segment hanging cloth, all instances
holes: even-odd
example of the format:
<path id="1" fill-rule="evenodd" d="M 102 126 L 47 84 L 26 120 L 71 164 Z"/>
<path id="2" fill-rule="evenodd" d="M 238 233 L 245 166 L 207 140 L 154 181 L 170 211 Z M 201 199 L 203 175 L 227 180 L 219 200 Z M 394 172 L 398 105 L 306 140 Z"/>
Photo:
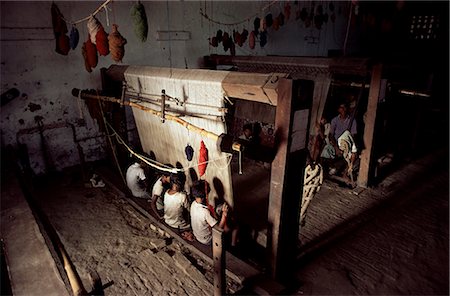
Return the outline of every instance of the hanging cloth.
<path id="1" fill-rule="evenodd" d="M 199 156 L 198 165 L 199 177 L 202 177 L 205 173 L 207 165 L 208 157 L 208 150 L 205 145 L 203 140 L 202 139 L 200 146 Z"/>
<path id="2" fill-rule="evenodd" d="M 148 27 L 146 14 L 144 5 L 139 2 L 131 7 L 131 15 L 133 19 L 134 26 L 134 30 L 136 35 L 141 42 L 145 42 L 147 38 L 148 31 Z"/>
<path id="3" fill-rule="evenodd" d="M 60 54 L 67 55 L 70 49 L 69 38 L 66 34 L 68 31 L 66 24 L 60 11 L 58 7 L 55 3 L 52 3 L 51 10 L 53 30 L 55 38 L 55 51 Z"/>
<path id="4" fill-rule="evenodd" d="M 127 40 L 119 33 L 117 29 L 119 27 L 115 24 L 112 25 L 112 30 L 108 37 L 109 47 L 109 51 L 110 49 L 112 59 L 116 62 L 122 62 L 123 57 L 125 51 L 124 46 L 127 42 Z"/>

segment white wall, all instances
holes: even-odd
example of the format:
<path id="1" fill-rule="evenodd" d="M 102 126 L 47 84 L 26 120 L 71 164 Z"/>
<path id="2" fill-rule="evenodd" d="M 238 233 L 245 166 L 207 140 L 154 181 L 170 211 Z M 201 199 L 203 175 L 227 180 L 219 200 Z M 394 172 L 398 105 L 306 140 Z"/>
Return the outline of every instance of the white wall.
<path id="1" fill-rule="evenodd" d="M 1 94 L 13 87 L 18 88 L 22 95 L 1 108 L 1 131 L 2 147 L 9 145 L 17 146 L 18 141 L 28 145 L 33 170 L 37 173 L 46 172 L 39 134 L 35 132 L 27 134 L 22 130 L 37 127 L 35 117 L 40 115 L 45 126 L 64 122 L 77 125 L 77 138 L 93 137 L 98 135 L 98 125 L 90 117 L 83 102 L 79 107 L 78 101 L 71 95 L 72 88 L 101 88 L 100 67 L 109 67 L 113 62 L 110 56 L 99 56 L 99 63 L 92 73 L 86 72 L 81 51 L 82 44 L 87 38 L 86 22 L 77 25 L 80 35 L 80 42 L 77 48 L 65 56 L 56 53 L 50 12 L 51 2 L 1 1 Z M 134 33 L 130 10 L 135 1 L 116 1 L 109 5 L 109 22 L 118 24 L 120 33 L 129 41 L 125 47 L 124 64 L 185 68 L 201 68 L 203 56 L 213 54 L 226 54 L 221 44 L 216 48 L 209 46 L 208 38 L 215 36 L 218 29 L 232 33 L 233 28 L 241 32 L 244 27 L 249 31 L 253 30 L 254 16 L 263 17 L 270 11 L 274 17 L 278 15 L 284 2 L 278 3 L 267 10 L 261 11 L 270 2 L 254 1 L 144 1 L 149 25 L 148 40 L 144 43 L 139 42 Z M 258 42 L 254 50 L 249 49 L 247 42 L 243 47 L 236 46 L 236 55 L 279 55 L 302 56 L 326 56 L 329 49 L 343 49 L 349 2 L 335 2 L 336 22 L 329 21 L 319 30 L 312 26 L 306 29 L 303 22 L 295 19 L 296 10 L 300 7 L 310 7 L 311 2 L 300 2 L 298 7 L 291 1 L 291 18 L 278 31 L 268 28 L 268 44 L 262 49 Z M 69 128 L 61 127 L 43 132 L 57 169 L 78 163 L 79 159 Z M 89 16 L 103 1 L 55 1 L 66 20 L 74 21 Z M 101 159 L 104 154 L 104 138 L 98 137 L 81 143 L 87 160 Z M 156 41 L 157 31 L 190 31 L 190 41 Z M 200 15 L 200 9 L 212 18 L 223 23 L 234 23 L 249 19 L 243 23 L 232 27 L 214 24 Z M 106 22 L 106 15 L 103 10 L 97 17 L 109 33 L 110 29 Z M 305 37 L 317 37 L 316 45 L 305 41 Z M 315 1 L 316 5 L 321 4 L 326 8 L 330 1 Z M 41 109 L 30 111 L 30 104 L 39 105 Z"/>

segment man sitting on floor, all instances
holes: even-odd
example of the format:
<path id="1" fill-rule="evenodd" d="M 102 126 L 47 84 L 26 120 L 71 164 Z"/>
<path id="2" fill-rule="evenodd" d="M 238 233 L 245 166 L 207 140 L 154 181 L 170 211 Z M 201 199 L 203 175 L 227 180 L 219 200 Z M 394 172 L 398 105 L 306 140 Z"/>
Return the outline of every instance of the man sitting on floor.
<path id="1" fill-rule="evenodd" d="M 207 245 L 211 243 L 212 237 L 212 229 L 218 222 L 212 215 L 206 204 L 207 192 L 207 185 L 205 186 L 205 181 L 201 180 L 193 184 L 191 191 L 194 200 L 191 205 L 190 216 L 191 214 L 191 222 L 193 233 L 196 239 L 201 243 Z M 223 229 L 225 228 L 227 217 L 228 209 L 228 205 L 224 204 L 222 209 L 222 213 L 219 224 L 218 226 Z"/>
<path id="2" fill-rule="evenodd" d="M 126 179 L 127 185 L 133 196 L 139 198 L 150 199 L 150 194 L 146 191 L 147 187 L 147 179 L 143 167 L 144 169 L 145 162 L 141 161 L 139 163 L 137 162 L 133 163 L 127 170 L 126 175 Z"/>

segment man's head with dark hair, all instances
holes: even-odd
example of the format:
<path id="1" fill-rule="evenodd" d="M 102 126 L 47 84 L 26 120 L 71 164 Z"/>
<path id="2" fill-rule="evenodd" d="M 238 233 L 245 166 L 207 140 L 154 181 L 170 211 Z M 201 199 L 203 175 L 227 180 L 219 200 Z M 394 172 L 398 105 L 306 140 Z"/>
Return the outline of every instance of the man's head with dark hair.
<path id="1" fill-rule="evenodd" d="M 346 102 L 341 102 L 338 106 L 338 112 L 341 116 L 345 116 L 347 115 L 348 105 Z"/>
<path id="2" fill-rule="evenodd" d="M 170 183 L 173 189 L 173 185 L 176 185 L 178 188 L 178 192 L 179 190 L 180 192 L 183 187 L 182 181 L 179 175 L 177 174 L 171 174 L 170 177 Z"/>
<path id="3" fill-rule="evenodd" d="M 243 133 L 247 139 L 250 139 L 252 137 L 253 133 L 252 124 L 248 123 L 243 126 Z"/>
<path id="4" fill-rule="evenodd" d="M 198 198 L 205 199 L 210 190 L 209 184 L 204 180 L 198 180 L 194 182 L 191 189 L 191 194 L 193 198 Z"/>

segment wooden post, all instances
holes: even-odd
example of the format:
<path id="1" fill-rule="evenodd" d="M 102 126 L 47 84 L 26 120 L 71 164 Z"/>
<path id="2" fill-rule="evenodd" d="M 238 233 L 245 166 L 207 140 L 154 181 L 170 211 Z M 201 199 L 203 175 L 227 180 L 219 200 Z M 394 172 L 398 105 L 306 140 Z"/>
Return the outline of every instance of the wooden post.
<path id="1" fill-rule="evenodd" d="M 358 185 L 362 187 L 367 187 L 369 182 L 370 172 L 372 168 L 372 153 L 374 132 L 376 119 L 377 107 L 381 84 L 382 64 L 378 64 L 373 67 L 371 80 L 369 93 L 367 109 L 365 117 L 365 126 L 363 138 L 364 142 L 364 148 L 361 153 L 361 157 L 359 173 L 358 178 Z"/>
<path id="2" fill-rule="evenodd" d="M 268 258 L 273 279 L 281 280 L 285 279 L 293 265 L 298 238 L 300 204 L 301 200 L 302 184 L 306 154 L 304 149 L 290 152 L 293 116 L 292 99 L 292 80 L 284 79 L 280 79 L 278 87 L 278 103 L 276 112 L 275 129 L 275 143 L 276 154 L 272 163 L 268 215 L 268 232 L 267 236 L 268 240 L 267 244 Z M 305 133 L 307 129 L 305 126 Z"/>
<path id="3" fill-rule="evenodd" d="M 213 255 L 214 277 L 214 296 L 221 296 L 226 294 L 226 290 L 225 269 L 226 269 L 225 262 L 225 253 L 223 248 L 224 244 L 224 235 L 223 230 L 216 225 L 216 226 L 212 228 L 212 233 Z"/>

